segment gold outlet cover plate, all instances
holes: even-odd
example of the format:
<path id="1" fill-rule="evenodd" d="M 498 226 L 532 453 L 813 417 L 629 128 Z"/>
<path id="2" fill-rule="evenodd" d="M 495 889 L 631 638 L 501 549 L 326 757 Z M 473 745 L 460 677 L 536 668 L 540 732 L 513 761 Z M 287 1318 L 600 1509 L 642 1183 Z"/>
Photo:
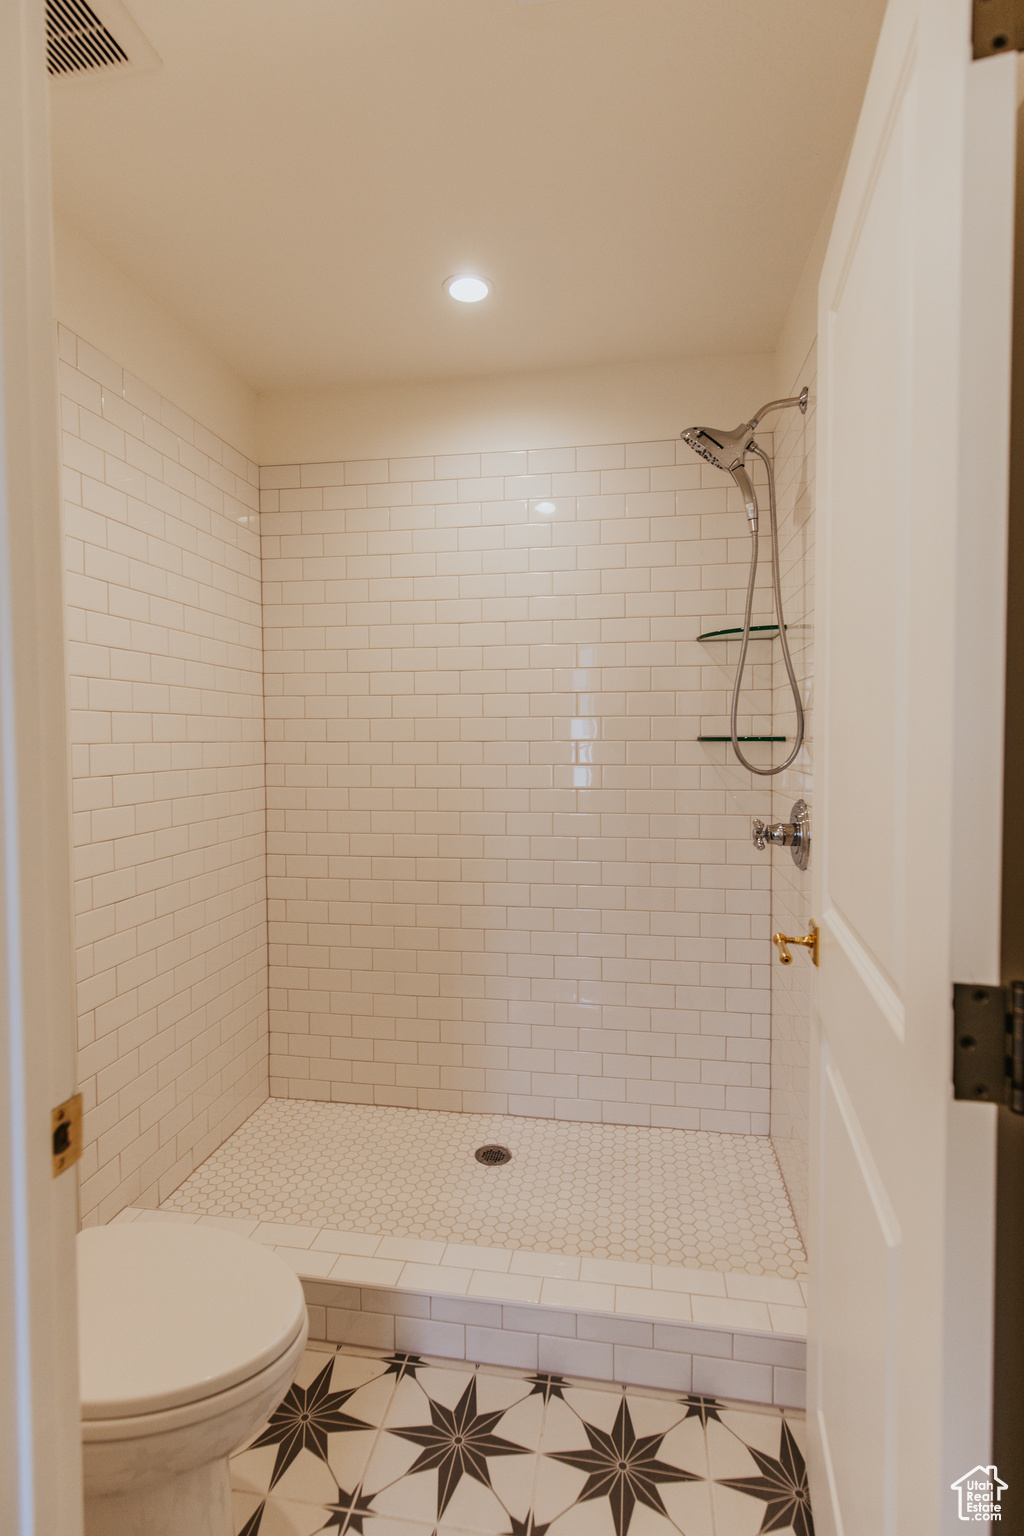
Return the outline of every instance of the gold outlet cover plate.
<path id="1" fill-rule="evenodd" d="M 82 1127 L 83 1109 L 82 1096 L 79 1092 L 53 1109 L 51 1115 L 52 1175 L 56 1177 L 79 1160 L 82 1154 Z"/>

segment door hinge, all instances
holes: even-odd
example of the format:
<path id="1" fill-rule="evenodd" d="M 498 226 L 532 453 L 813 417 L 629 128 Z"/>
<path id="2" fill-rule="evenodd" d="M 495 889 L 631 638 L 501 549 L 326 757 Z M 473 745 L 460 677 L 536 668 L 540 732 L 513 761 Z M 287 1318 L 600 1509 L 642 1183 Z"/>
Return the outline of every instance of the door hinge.
<path id="1" fill-rule="evenodd" d="M 1024 50 L 1024 0 L 973 0 L 972 29 L 972 43 L 973 59 L 978 60 L 998 53 Z"/>
<path id="2" fill-rule="evenodd" d="M 1005 1104 L 1013 1113 L 1024 1114 L 1024 982 L 1014 981 L 1004 987 L 954 983 L 954 1033 L 953 1066 L 954 1097 L 959 1100 Z"/>
<path id="3" fill-rule="evenodd" d="M 55 1108 L 51 1112 L 52 1164 L 52 1177 L 56 1177 L 80 1159 L 83 1148 L 82 1125 L 83 1109 L 82 1096 L 79 1092 Z"/>

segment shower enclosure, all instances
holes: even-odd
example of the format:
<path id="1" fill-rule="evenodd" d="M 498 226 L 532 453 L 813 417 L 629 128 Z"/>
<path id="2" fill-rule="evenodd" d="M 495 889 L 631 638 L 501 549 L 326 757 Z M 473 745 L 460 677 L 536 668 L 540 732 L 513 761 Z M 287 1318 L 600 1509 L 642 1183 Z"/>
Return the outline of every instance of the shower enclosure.
<path id="1" fill-rule="evenodd" d="M 62 331 L 79 919 L 81 1071 L 90 1125 L 82 1188 L 83 1220 L 186 1218 L 237 1221 L 288 1251 L 305 1278 L 321 1335 L 412 1347 L 793 1403 L 801 1393 L 804 1258 L 780 1164 L 797 1210 L 804 1177 L 806 965 L 789 967 L 782 1036 L 771 1025 L 772 883 L 789 857 L 753 848 L 750 817 L 777 817 L 769 792 L 728 750 L 729 681 L 749 579 L 747 518 L 733 478 L 669 439 L 257 467 L 70 333 Z M 776 435 L 779 545 L 789 644 L 805 698 L 810 684 L 809 532 L 813 412 L 792 412 Z M 772 769 L 771 738 L 790 729 L 779 631 L 767 629 L 772 591 L 764 571 L 752 590 L 750 653 L 740 726 L 758 771 Z M 798 758 L 771 782 L 783 799 L 810 798 L 810 734 Z M 472 1152 L 493 1141 L 512 1150 L 506 1166 L 480 1164 Z"/>

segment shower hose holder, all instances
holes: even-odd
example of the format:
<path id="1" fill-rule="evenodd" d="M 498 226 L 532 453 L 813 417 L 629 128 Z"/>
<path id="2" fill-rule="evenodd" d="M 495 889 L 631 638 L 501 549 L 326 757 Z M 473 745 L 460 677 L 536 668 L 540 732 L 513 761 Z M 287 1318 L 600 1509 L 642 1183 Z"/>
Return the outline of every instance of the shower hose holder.
<path id="1" fill-rule="evenodd" d="M 819 962 L 818 956 L 819 946 L 819 930 L 817 924 L 812 921 L 809 925 L 810 931 L 807 935 L 798 937 L 788 936 L 780 932 L 773 934 L 772 942 L 778 947 L 780 964 L 787 965 L 792 963 L 793 958 L 789 950 L 789 946 L 805 947 L 809 950 L 813 965 L 817 966 Z"/>

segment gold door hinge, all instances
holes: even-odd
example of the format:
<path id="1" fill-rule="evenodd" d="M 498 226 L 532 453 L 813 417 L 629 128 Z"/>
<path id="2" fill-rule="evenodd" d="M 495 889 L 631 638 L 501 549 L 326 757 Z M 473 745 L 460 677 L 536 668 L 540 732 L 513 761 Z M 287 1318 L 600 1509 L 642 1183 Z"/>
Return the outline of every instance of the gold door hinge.
<path id="1" fill-rule="evenodd" d="M 975 61 L 1002 52 L 1020 51 L 1024 46 L 1024 0 L 974 0 L 972 20 L 972 50 Z"/>
<path id="2" fill-rule="evenodd" d="M 1015 1114 L 1024 1115 L 1024 981 L 1013 981 L 1004 986 L 955 983 L 953 990 L 954 1024 L 953 1079 L 955 1099 L 1006 1105 Z"/>
<path id="3" fill-rule="evenodd" d="M 77 1161 L 82 1156 L 82 1125 L 83 1111 L 82 1096 L 79 1092 L 51 1111 L 52 1161 L 52 1176 L 56 1177 Z"/>

